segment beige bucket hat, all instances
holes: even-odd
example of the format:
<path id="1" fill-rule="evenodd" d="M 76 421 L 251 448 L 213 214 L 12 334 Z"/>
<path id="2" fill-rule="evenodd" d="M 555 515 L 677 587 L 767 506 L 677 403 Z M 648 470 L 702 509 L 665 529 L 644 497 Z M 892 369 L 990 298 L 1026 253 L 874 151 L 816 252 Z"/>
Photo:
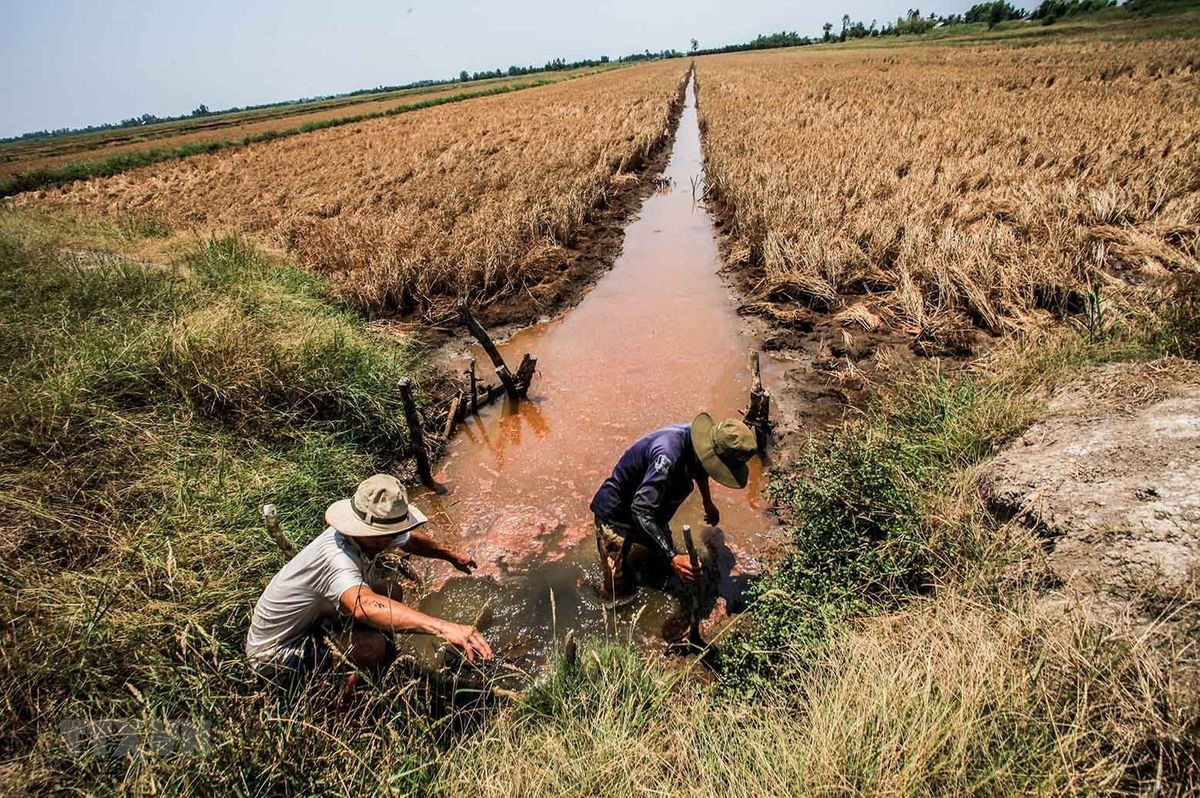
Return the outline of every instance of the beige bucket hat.
<path id="1" fill-rule="evenodd" d="M 745 488 L 749 477 L 747 463 L 757 451 L 756 435 L 743 423 L 734 419 L 727 419 L 718 423 L 707 413 L 699 413 L 691 423 L 692 446 L 706 472 L 721 485 L 732 488 Z"/>
<path id="2" fill-rule="evenodd" d="M 428 519 L 419 509 L 408 503 L 406 488 L 394 477 L 386 474 L 375 474 L 359 484 L 353 497 L 335 502 L 328 507 L 325 516 L 326 522 L 345 535 L 356 537 L 370 537 L 400 534 L 411 530 L 425 523 Z"/>

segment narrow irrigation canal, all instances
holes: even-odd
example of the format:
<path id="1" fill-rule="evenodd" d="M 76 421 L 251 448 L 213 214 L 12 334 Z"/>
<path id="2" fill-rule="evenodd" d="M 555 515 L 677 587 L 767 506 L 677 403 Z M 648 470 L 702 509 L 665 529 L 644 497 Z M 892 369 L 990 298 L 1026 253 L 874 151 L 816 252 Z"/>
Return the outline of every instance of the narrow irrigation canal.
<path id="1" fill-rule="evenodd" d="M 685 104 L 665 175 L 670 185 L 649 198 L 626 230 L 622 255 L 577 306 L 560 319 L 523 330 L 500 347 L 510 364 L 529 351 L 539 358 L 539 372 L 526 403 L 487 409 L 461 426 L 435 478 L 449 490 L 441 497 L 425 492 L 414 498 L 430 511 L 432 531 L 472 552 L 481 568 L 469 578 L 441 568 L 430 575 L 437 589 L 422 601 L 422 609 L 467 622 L 487 603 L 495 615 L 486 633 L 498 652 L 518 661 L 535 662 L 571 628 L 584 637 L 614 633 L 652 646 L 679 617 L 679 600 L 643 587 L 633 602 L 606 613 L 592 585 L 599 575 L 589 501 L 625 448 L 644 433 L 708 410 L 716 418 L 740 416 L 749 391 L 748 352 L 756 345 L 718 273 L 721 265 L 709 214 L 693 201 L 693 179 L 700 180 L 703 167 L 693 82 L 688 83 Z M 777 532 L 765 510 L 762 462 L 755 460 L 748 490 L 734 492 L 713 483 L 714 498 L 722 514 L 720 528 L 705 527 L 699 496 L 694 492 L 671 525 L 679 546 L 681 525 L 688 522 L 715 555 L 721 572 L 716 613 L 737 609 L 748 577 L 760 568 L 757 558 Z M 762 368 L 768 388 L 779 369 L 767 358 Z"/>

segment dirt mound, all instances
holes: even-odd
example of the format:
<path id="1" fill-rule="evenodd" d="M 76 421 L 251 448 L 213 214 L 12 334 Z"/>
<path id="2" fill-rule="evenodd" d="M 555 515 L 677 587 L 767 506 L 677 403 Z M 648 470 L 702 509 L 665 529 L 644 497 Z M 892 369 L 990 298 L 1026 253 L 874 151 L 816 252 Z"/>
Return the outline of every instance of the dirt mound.
<path id="1" fill-rule="evenodd" d="M 1135 603 L 1145 612 L 1149 599 L 1170 599 L 1195 589 L 1200 571 L 1200 367 L 1189 361 L 1166 359 L 1147 364 L 1118 364 L 1099 369 L 1057 393 L 1046 416 L 990 463 L 983 474 L 983 487 L 995 510 L 1033 526 L 1047 541 L 1047 566 L 1068 592 L 1093 596 L 1101 606 Z"/>

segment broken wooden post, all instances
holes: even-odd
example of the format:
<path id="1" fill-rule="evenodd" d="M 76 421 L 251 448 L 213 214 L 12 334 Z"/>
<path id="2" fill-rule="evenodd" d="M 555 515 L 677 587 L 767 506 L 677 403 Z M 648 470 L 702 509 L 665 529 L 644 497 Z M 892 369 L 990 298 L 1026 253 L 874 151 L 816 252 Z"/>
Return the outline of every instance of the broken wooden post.
<path id="1" fill-rule="evenodd" d="M 566 665 L 571 666 L 576 666 L 578 659 L 578 649 L 574 631 L 573 629 L 568 631 L 564 641 L 563 652 L 563 659 Z"/>
<path id="2" fill-rule="evenodd" d="M 473 415 L 478 414 L 477 378 L 476 373 L 476 362 L 474 357 L 471 357 L 469 365 L 469 372 L 470 410 Z"/>
<path id="3" fill-rule="evenodd" d="M 262 514 L 267 531 L 281 551 L 289 557 L 293 557 L 297 551 L 296 546 L 284 534 L 281 527 L 276 506 L 272 504 L 267 504 L 262 507 Z"/>
<path id="4" fill-rule="evenodd" d="M 515 380 L 504 361 L 498 349 L 486 331 L 472 315 L 466 302 L 461 300 L 458 306 L 463 322 L 482 347 L 494 364 L 496 373 L 510 398 L 515 401 L 520 398 L 520 393 Z"/>
<path id="5" fill-rule="evenodd" d="M 707 646 L 700 634 L 701 606 L 701 593 L 702 581 L 699 558 L 693 539 L 690 525 L 683 525 L 682 533 L 692 570 L 695 575 L 696 582 L 691 593 L 691 614 L 688 641 L 693 650 L 702 650 Z"/>
<path id="6" fill-rule="evenodd" d="M 414 453 L 418 474 L 423 484 L 429 487 L 435 487 L 427 452 L 425 446 L 423 432 L 416 406 L 412 393 L 412 381 L 408 378 L 404 378 L 399 381 L 398 386 L 410 435 L 410 442 Z"/>
<path id="7" fill-rule="evenodd" d="M 452 400 L 449 406 L 447 418 L 443 428 L 442 436 L 444 440 L 448 441 L 453 433 L 455 425 L 457 421 L 461 404 L 463 400 L 463 396 L 460 391 Z"/>
<path id="8" fill-rule="evenodd" d="M 752 349 L 749 356 L 749 367 L 751 372 L 752 380 L 748 407 L 744 415 L 744 423 L 756 430 L 756 437 L 760 450 L 764 447 L 768 436 L 770 424 L 770 393 L 763 387 L 760 368 L 760 359 L 758 351 Z"/>
<path id="9" fill-rule="evenodd" d="M 516 375 L 516 380 L 520 395 L 523 399 L 527 394 L 536 369 L 537 359 L 527 353 L 524 356 L 518 368 Z"/>

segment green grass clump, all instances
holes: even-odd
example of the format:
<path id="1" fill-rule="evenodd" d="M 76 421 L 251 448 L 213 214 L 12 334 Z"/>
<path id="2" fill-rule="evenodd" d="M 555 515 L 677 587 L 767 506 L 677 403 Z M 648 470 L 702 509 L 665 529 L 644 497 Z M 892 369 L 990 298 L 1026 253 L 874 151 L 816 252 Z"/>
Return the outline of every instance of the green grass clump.
<path id="1" fill-rule="evenodd" d="M 1164 354 L 1187 358 L 1200 361 L 1200 275 L 1193 274 L 1176 277 L 1175 296 L 1163 309 L 1161 322 L 1156 332 L 1154 345 Z"/>

